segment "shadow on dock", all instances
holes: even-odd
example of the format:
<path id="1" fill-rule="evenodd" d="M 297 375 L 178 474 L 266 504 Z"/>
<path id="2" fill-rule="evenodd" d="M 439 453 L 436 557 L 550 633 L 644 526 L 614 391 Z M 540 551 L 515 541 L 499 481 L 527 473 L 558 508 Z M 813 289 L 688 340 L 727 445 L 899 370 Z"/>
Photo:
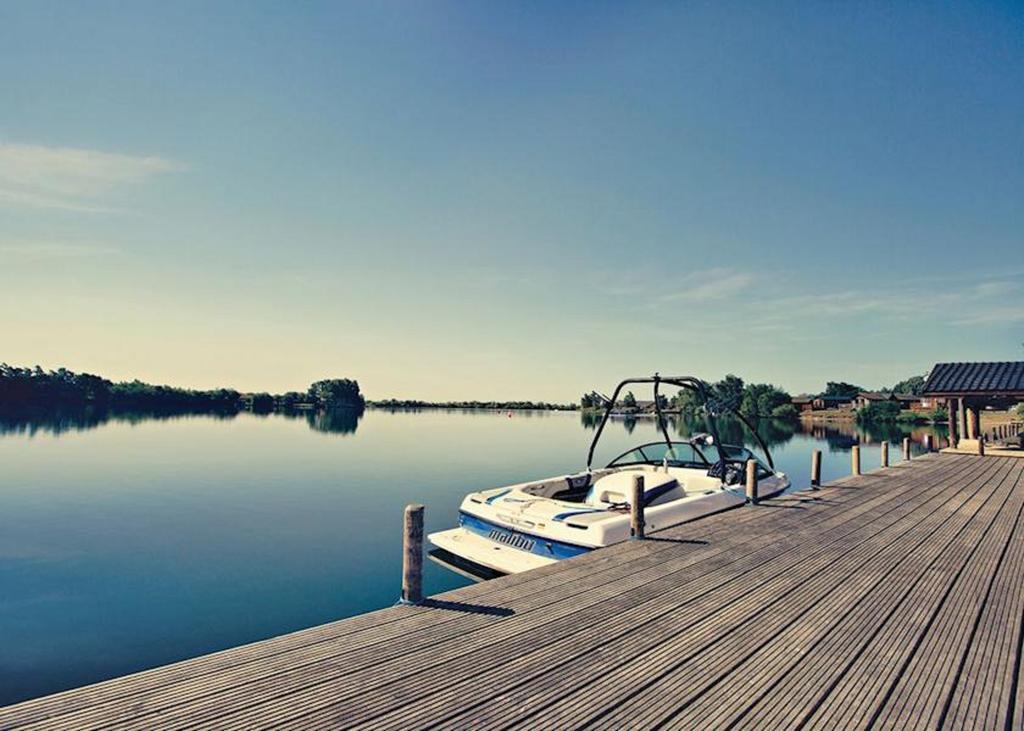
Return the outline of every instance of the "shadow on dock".
<path id="1" fill-rule="evenodd" d="M 504 617 L 511 616 L 515 614 L 514 610 L 508 608 L 474 604 L 436 599 L 428 598 L 422 601 L 418 606 L 474 614 L 479 614 Z"/>

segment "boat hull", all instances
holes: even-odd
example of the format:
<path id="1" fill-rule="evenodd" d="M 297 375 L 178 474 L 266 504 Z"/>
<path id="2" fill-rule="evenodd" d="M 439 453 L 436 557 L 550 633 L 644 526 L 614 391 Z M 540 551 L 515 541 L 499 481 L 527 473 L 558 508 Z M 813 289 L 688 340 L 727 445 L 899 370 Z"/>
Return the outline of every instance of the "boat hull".
<path id="1" fill-rule="evenodd" d="M 552 557 L 548 558 L 488 539 L 462 527 L 429 534 L 428 538 L 434 546 L 471 564 L 502 574 L 518 573 L 554 563 L 560 560 Z M 445 560 L 441 557 L 442 563 L 458 565 L 450 560 Z M 458 567 L 473 573 L 471 567 Z"/>

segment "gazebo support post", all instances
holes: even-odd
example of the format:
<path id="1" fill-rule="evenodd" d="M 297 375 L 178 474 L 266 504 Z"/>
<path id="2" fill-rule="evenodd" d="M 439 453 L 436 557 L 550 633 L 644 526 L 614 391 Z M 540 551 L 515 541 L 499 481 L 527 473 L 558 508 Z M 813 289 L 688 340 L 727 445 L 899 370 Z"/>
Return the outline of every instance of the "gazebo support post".
<path id="1" fill-rule="evenodd" d="M 957 441 L 957 431 L 956 426 L 957 420 L 956 401 L 951 398 L 946 399 L 947 409 L 948 432 L 949 446 L 956 449 Z"/>

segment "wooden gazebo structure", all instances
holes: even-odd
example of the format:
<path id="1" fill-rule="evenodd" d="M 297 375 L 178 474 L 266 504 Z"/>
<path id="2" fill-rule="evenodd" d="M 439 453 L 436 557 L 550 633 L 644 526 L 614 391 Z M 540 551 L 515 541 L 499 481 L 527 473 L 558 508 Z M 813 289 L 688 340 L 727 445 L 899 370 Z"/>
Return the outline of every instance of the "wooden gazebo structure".
<path id="1" fill-rule="evenodd" d="M 980 427 L 980 410 L 985 407 L 1006 408 L 1024 400 L 1024 362 L 957 362 L 936 364 L 927 377 L 922 396 L 938 400 L 945 399 L 948 406 L 950 447 L 984 454 L 984 441 Z"/>

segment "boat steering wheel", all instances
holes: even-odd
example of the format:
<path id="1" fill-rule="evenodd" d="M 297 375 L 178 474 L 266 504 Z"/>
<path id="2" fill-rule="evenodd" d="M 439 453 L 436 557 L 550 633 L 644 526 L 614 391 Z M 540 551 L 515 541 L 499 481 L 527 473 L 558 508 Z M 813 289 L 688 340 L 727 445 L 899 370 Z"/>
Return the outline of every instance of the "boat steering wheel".
<path id="1" fill-rule="evenodd" d="M 742 483 L 745 477 L 744 472 L 737 464 L 727 464 L 723 481 L 727 485 L 734 485 Z"/>

